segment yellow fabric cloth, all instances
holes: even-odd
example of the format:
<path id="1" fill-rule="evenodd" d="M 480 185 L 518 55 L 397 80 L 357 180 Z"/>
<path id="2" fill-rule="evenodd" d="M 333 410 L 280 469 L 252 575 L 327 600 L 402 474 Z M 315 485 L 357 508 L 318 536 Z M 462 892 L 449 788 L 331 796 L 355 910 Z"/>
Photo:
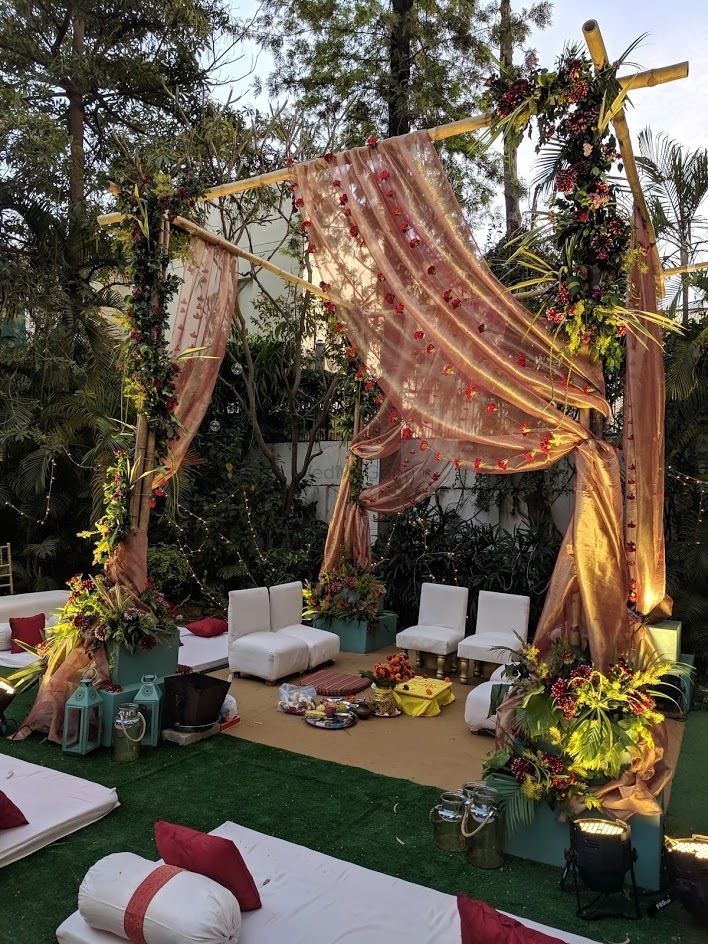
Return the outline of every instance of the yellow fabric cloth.
<path id="1" fill-rule="evenodd" d="M 428 679 L 417 676 L 407 682 L 401 683 L 394 688 L 393 695 L 400 710 L 407 715 L 415 717 L 434 717 L 440 714 L 442 708 L 455 700 L 451 683 L 434 679 Z"/>

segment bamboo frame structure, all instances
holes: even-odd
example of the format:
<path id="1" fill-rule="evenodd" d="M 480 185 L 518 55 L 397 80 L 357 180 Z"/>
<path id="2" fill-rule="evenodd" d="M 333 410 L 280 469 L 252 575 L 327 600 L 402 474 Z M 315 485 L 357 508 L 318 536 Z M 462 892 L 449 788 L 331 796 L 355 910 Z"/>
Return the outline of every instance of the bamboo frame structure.
<path id="1" fill-rule="evenodd" d="M 708 269 L 708 261 L 703 262 L 686 265 L 663 270 L 663 276 L 668 277 L 700 271 Z"/>

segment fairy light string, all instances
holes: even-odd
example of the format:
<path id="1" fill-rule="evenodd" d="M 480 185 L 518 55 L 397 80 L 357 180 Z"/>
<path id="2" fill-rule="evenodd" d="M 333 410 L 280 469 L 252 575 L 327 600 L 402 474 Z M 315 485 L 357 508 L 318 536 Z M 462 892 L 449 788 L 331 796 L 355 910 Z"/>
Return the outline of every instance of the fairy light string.
<path id="1" fill-rule="evenodd" d="M 50 516 L 52 495 L 56 471 L 56 460 L 53 456 L 50 461 L 50 478 L 46 500 L 44 513 L 41 518 L 36 518 L 32 515 L 25 512 L 9 500 L 4 500 L 4 506 L 11 509 L 17 514 L 23 518 L 41 526 L 45 524 Z"/>

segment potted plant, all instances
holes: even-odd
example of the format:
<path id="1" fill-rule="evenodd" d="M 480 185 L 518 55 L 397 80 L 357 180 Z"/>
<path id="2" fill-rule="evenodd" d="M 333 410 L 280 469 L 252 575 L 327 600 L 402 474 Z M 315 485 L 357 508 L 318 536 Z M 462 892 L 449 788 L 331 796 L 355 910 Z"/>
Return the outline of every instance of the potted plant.
<path id="1" fill-rule="evenodd" d="M 374 688 L 375 713 L 382 716 L 390 716 L 400 714 L 392 692 L 396 685 L 406 682 L 414 677 L 415 672 L 406 653 L 398 652 L 388 656 L 386 662 L 374 664 L 373 669 L 361 671 L 361 676 L 370 679 Z"/>
<path id="2" fill-rule="evenodd" d="M 389 646 L 395 641 L 396 615 L 382 610 L 383 599 L 386 592 L 385 586 L 380 582 L 372 571 L 348 563 L 335 572 L 323 573 L 317 583 L 304 587 L 305 606 L 304 615 L 313 619 L 315 626 L 337 633 L 340 637 L 342 650 L 364 653 Z"/>

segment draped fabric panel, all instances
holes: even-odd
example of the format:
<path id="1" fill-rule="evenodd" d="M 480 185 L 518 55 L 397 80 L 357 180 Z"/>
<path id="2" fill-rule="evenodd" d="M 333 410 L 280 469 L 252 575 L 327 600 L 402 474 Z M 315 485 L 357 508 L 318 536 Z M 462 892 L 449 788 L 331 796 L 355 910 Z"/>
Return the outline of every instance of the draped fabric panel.
<path id="1" fill-rule="evenodd" d="M 237 293 L 238 272 L 235 257 L 226 250 L 195 237 L 191 240 L 170 341 L 171 356 L 181 365 L 176 380 L 177 406 L 175 412 L 182 429 L 178 436 L 170 442 L 165 468 L 155 476 L 154 487 L 162 486 L 176 473 L 198 429 L 210 403 L 230 334 Z M 198 349 L 193 353 L 186 353 L 191 349 Z"/>
<path id="2" fill-rule="evenodd" d="M 625 502 L 625 539 L 633 591 L 636 595 L 636 610 L 647 616 L 654 611 L 663 616 L 671 615 L 671 599 L 665 596 L 666 578 L 663 513 L 664 505 L 664 416 L 665 390 L 661 326 L 646 323 L 647 336 L 643 339 L 628 335 L 626 346 L 625 414 L 623 447 L 626 479 Z M 631 274 L 632 289 L 631 306 L 641 310 L 654 312 L 658 310 L 656 292 L 657 278 L 655 254 L 648 251 L 649 241 L 645 225 L 635 206 L 634 215 L 635 244 L 647 251 L 642 261 L 635 266 Z"/>
<path id="3" fill-rule="evenodd" d="M 397 456 L 396 472 L 351 502 L 346 472 L 330 528 L 324 568 L 333 569 L 343 557 L 369 560 L 368 522 L 363 511 L 398 512 L 435 491 L 456 470 L 504 474 L 542 469 L 573 452 L 576 464 L 577 515 L 565 540 L 538 633 L 541 645 L 568 627 L 568 594 L 576 590 L 592 656 L 598 667 L 606 667 L 613 651 L 629 641 L 619 465 L 613 448 L 596 440 L 570 413 L 568 408 L 595 409 L 608 416 L 600 364 L 570 355 L 543 323 L 510 295 L 486 266 L 428 135 L 424 131 L 298 166 L 293 175 L 314 262 L 336 307 L 336 317 L 353 350 L 385 394 L 375 418 L 353 438 L 352 453 L 366 460 Z"/>

